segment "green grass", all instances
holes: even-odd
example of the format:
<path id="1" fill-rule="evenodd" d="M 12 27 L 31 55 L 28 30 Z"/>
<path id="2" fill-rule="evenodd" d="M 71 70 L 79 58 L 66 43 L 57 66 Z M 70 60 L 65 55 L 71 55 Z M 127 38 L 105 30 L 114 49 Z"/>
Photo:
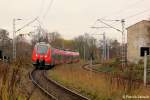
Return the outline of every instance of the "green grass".
<path id="1" fill-rule="evenodd" d="M 101 65 L 102 66 L 98 66 L 94 69 L 100 72 L 105 72 L 103 73 L 108 72 L 113 74 L 113 75 L 117 74 L 115 75 L 121 75 L 123 77 L 127 78 L 133 76 L 135 76 L 131 78 L 134 80 L 143 80 L 144 69 L 144 65 L 143 63 L 135 64 L 130 64 L 123 69 L 123 71 L 119 70 L 121 69 L 120 62 L 118 60 L 114 60 L 112 61 L 111 61 Z M 147 68 L 148 72 L 147 70 L 147 81 L 150 81 L 150 61 L 148 58 L 148 63 Z"/>
<path id="2" fill-rule="evenodd" d="M 97 71 L 102 72 L 112 72 L 114 69 L 114 67 L 104 66 L 106 67 L 100 67 L 96 68 Z"/>

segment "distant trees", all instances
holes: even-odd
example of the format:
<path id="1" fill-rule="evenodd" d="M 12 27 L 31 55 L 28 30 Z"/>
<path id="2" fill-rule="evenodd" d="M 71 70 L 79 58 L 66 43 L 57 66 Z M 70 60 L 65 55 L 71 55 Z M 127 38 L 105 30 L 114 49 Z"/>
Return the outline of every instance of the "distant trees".
<path id="1" fill-rule="evenodd" d="M 115 58 L 120 57 L 121 53 L 121 44 L 116 40 L 110 40 L 110 58 Z"/>
<path id="2" fill-rule="evenodd" d="M 97 50 L 98 52 L 97 48 L 98 49 L 96 45 L 96 39 L 89 35 L 90 34 L 81 35 L 77 37 L 72 40 L 66 40 L 61 37 L 60 33 L 56 32 L 50 32 L 52 33 L 47 33 L 47 38 L 45 38 L 44 40 L 44 38 L 41 40 L 39 41 L 47 42 L 47 40 L 48 38 L 48 42 L 51 43 L 49 44 L 56 48 L 60 48 L 72 50 L 76 50 L 80 52 L 81 58 L 90 59 L 90 55 L 91 56 L 94 58 L 98 57 L 97 56 Z M 32 42 L 33 43 L 35 44 L 38 40 L 37 41 L 38 36 L 34 36 Z"/>
<path id="3" fill-rule="evenodd" d="M 10 46 L 11 42 L 11 39 L 8 37 L 9 33 L 8 31 L 4 29 L 0 29 L 0 50 L 5 51 L 4 53 L 3 51 L 3 55 L 8 56 L 10 56 L 10 51 L 11 53 L 10 48 L 11 50 L 11 44 Z"/>
<path id="4" fill-rule="evenodd" d="M 56 48 L 63 48 L 64 45 L 63 42 L 64 44 L 63 39 L 60 34 L 61 33 L 56 32 L 50 32 L 52 33 L 48 33 L 48 40 L 51 45 Z"/>
<path id="5" fill-rule="evenodd" d="M 25 39 L 27 38 L 22 35 L 18 35 L 15 39 L 16 39 L 16 53 L 17 59 L 19 59 L 23 61 L 24 62 L 30 63 L 29 62 L 31 61 L 32 51 L 32 44 L 29 44 L 31 43 L 27 41 L 29 40 Z"/>
<path id="6" fill-rule="evenodd" d="M 43 35 L 36 34 L 32 36 L 31 44 L 27 42 L 26 38 L 22 35 L 18 35 L 15 39 L 16 39 L 17 55 L 17 57 L 21 57 L 25 60 L 27 55 L 29 59 L 30 57 L 31 59 L 32 50 L 35 44 L 36 43 L 40 41 L 46 42 L 50 43 L 51 46 L 55 48 L 59 48 L 71 50 L 75 51 L 79 51 L 80 55 L 81 58 L 86 60 L 93 59 L 102 59 L 103 47 L 103 43 L 104 42 L 98 43 L 102 45 L 97 45 L 97 42 L 95 38 L 88 34 L 81 35 L 71 40 L 67 40 L 63 39 L 59 32 L 48 32 Z M 10 38 L 8 36 L 9 34 L 7 30 L 1 29 L 0 30 L 0 49 L 2 49 L 6 52 L 4 53 L 12 57 L 12 42 Z M 120 57 L 121 53 L 121 44 L 116 40 L 107 40 L 109 41 L 109 45 L 106 46 L 109 46 L 109 58 L 115 58 Z"/>
<path id="7" fill-rule="evenodd" d="M 59 43 L 62 43 L 62 39 L 60 34 L 57 32 L 52 32 L 50 33 L 46 33 L 46 36 L 42 35 L 36 34 L 32 36 L 32 43 L 33 47 L 37 42 L 47 42 L 56 47 L 62 47 L 62 44 Z"/>
<path id="8" fill-rule="evenodd" d="M 9 35 L 8 31 L 4 29 L 0 29 L 0 40 L 8 39 L 8 35 Z"/>
<path id="9" fill-rule="evenodd" d="M 8 34 L 9 35 L 8 31 L 7 31 L 4 29 L 0 29 L 0 45 L 1 49 L 3 49 L 5 45 L 9 40 Z"/>
<path id="10" fill-rule="evenodd" d="M 85 35 L 81 35 L 75 38 L 74 41 L 75 45 L 75 49 L 77 49 L 80 53 L 81 58 L 88 60 L 89 59 L 94 58 L 92 59 L 97 58 L 98 53 L 98 49 L 96 43 L 96 39 L 88 34 L 83 34 Z"/>
<path id="11" fill-rule="evenodd" d="M 61 35 L 59 34 L 61 33 L 55 32 L 49 32 L 46 37 L 40 37 L 40 40 L 38 40 L 39 36 L 37 35 L 34 36 L 32 40 L 32 42 L 33 46 L 36 42 L 41 41 L 50 43 L 51 46 L 57 48 L 61 48 L 66 49 L 79 51 L 80 55 L 81 58 L 87 60 L 92 58 L 95 59 L 100 59 L 98 60 L 102 59 L 103 55 L 102 57 L 103 49 L 103 41 L 99 41 L 102 43 L 98 43 L 95 38 L 88 34 L 81 35 L 71 40 L 67 40 L 63 39 Z M 106 40 L 109 41 L 109 45 L 106 46 L 109 46 L 109 58 L 112 59 L 110 58 L 115 58 L 120 57 L 121 53 L 121 44 L 116 40 Z"/>

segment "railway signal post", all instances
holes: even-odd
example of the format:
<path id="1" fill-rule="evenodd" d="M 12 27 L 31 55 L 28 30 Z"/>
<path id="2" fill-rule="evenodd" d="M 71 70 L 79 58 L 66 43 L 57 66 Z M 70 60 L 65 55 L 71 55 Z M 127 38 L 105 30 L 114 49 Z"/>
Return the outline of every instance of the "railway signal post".
<path id="1" fill-rule="evenodd" d="M 146 86 L 146 82 L 147 72 L 147 52 L 145 50 L 144 55 L 144 77 L 143 82 L 144 80 L 144 86 Z"/>
<path id="2" fill-rule="evenodd" d="M 144 57 L 144 68 L 143 81 L 145 87 L 146 85 L 147 81 L 146 83 L 147 79 L 147 56 L 150 55 L 150 51 L 149 53 L 150 48 L 148 47 L 141 47 L 140 54 L 141 57 Z"/>

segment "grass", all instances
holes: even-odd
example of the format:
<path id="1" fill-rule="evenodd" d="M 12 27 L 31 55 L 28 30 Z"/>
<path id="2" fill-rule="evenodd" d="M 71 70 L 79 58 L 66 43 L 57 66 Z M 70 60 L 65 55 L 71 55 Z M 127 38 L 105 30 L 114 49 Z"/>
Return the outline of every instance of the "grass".
<path id="1" fill-rule="evenodd" d="M 104 66 L 106 67 L 97 67 L 96 70 L 100 72 L 112 72 L 114 69 L 114 67 Z"/>
<path id="2" fill-rule="evenodd" d="M 31 82 L 29 81 L 28 72 L 32 70 L 31 65 L 26 65 L 21 62 L 14 63 L 8 64 L 1 62 L 0 63 L 0 100 L 16 100 L 14 99 L 21 100 L 25 100 L 28 96 L 28 92 L 30 91 L 26 89 L 28 88 L 32 89 L 32 85 L 33 86 Z"/>
<path id="3" fill-rule="evenodd" d="M 66 64 L 62 66 L 57 66 L 53 69 L 49 71 L 49 77 L 50 77 L 64 85 L 84 95 L 89 97 L 92 100 L 113 100 L 118 98 L 116 97 L 121 97 L 121 92 L 117 91 L 118 93 L 116 95 L 115 91 L 117 90 L 113 89 L 111 89 L 110 85 L 106 76 L 90 72 L 83 70 L 80 66 L 84 63 L 82 62 L 78 64 Z"/>
<path id="4" fill-rule="evenodd" d="M 84 62 L 81 62 L 77 64 L 69 64 L 61 65 L 57 66 L 50 70 L 49 71 L 49 77 L 55 80 L 61 84 L 84 95 L 88 97 L 92 100 L 120 100 L 124 94 L 133 95 L 150 95 L 150 89 L 148 88 L 143 87 L 142 85 L 138 85 L 138 86 L 132 88 L 132 91 L 128 92 L 126 86 L 128 86 L 129 83 L 125 83 L 126 85 L 124 89 L 124 87 L 122 84 L 122 83 L 118 86 L 118 83 L 116 79 L 114 80 L 111 79 L 111 75 L 99 74 L 83 70 L 80 66 L 84 64 Z M 110 69 L 106 67 L 107 68 L 103 70 L 106 72 L 107 71 L 115 71 L 112 69 Z M 124 82 L 125 81 L 119 80 L 122 82 Z M 133 85 L 134 86 L 132 83 L 131 86 Z"/>
<path id="5" fill-rule="evenodd" d="M 114 74 L 119 74 L 121 76 L 125 78 L 127 78 L 130 76 L 128 75 L 134 74 L 133 80 L 143 80 L 144 65 L 143 62 L 141 62 L 138 64 L 128 64 L 127 67 L 123 68 L 123 70 L 121 70 L 121 63 L 117 60 L 110 60 L 112 61 L 108 61 L 105 63 L 104 64 L 95 66 L 94 69 L 100 72 L 105 72 L 103 73 L 108 72 L 112 74 L 116 73 Z M 147 81 L 150 81 L 150 58 L 148 59 L 147 72 Z"/>

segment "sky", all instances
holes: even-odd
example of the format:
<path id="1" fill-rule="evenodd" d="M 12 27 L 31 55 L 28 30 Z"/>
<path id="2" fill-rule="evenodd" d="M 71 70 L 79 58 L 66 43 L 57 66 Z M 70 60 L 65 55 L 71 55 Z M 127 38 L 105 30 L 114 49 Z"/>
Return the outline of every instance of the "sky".
<path id="1" fill-rule="evenodd" d="M 95 23 L 96 20 L 101 18 L 105 19 L 109 19 L 113 20 L 125 18 L 126 22 L 125 23 L 125 27 L 127 27 L 136 23 L 139 21 L 144 20 L 150 19 L 150 0 L 51 0 L 0 0 L 0 10 L 1 14 L 0 19 L 0 28 L 6 29 L 10 32 L 10 36 L 12 36 L 13 25 L 12 24 L 13 18 L 20 18 L 23 20 L 17 21 L 16 22 L 16 29 L 18 29 L 24 25 L 38 16 L 41 22 L 42 22 L 42 26 L 50 32 L 56 31 L 60 33 L 65 39 L 71 39 L 80 35 L 82 35 L 85 33 L 93 34 L 94 33 L 101 33 L 105 32 L 107 37 L 110 38 L 117 39 L 121 42 L 121 33 L 117 32 L 116 30 L 110 29 L 92 29 L 89 27 L 94 26 L 104 26 L 104 25 L 98 22 Z M 35 28 L 38 24 L 39 23 L 35 22 L 18 33 L 17 34 L 23 33 L 27 33 L 35 30 Z M 120 22 L 104 21 L 110 24 L 119 29 L 121 29 L 121 25 Z M 103 36 L 94 36 L 97 38 L 101 38 Z M 50 3 L 52 3 L 53 4 L 49 7 Z"/>

